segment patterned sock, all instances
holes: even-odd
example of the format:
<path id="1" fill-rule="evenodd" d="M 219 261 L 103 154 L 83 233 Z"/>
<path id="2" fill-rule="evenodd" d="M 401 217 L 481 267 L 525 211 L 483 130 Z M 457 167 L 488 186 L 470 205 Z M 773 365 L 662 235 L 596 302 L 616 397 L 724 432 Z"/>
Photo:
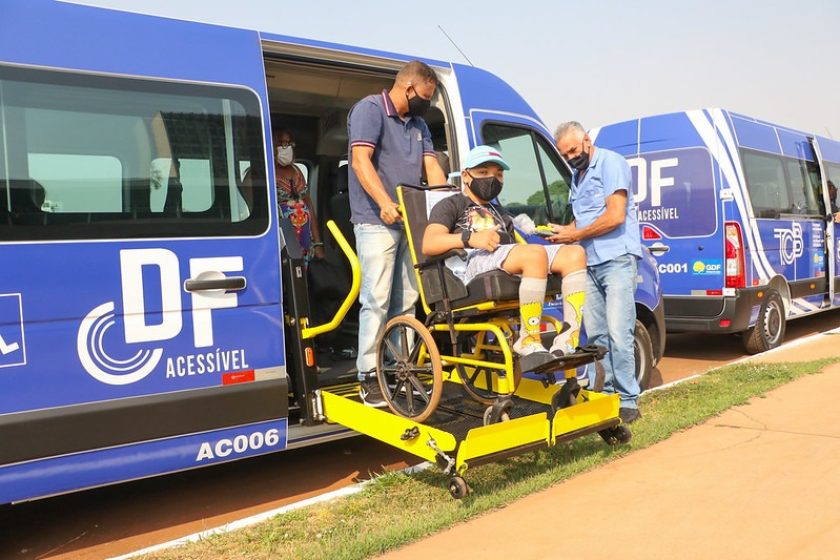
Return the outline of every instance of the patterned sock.
<path id="1" fill-rule="evenodd" d="M 520 311 L 521 318 L 520 337 L 523 344 L 534 343 L 532 342 L 540 343 L 540 330 L 543 307 L 547 283 L 547 279 L 541 278 L 522 277 L 519 289 Z"/>
<path id="2" fill-rule="evenodd" d="M 562 287 L 563 315 L 564 322 L 569 324 L 570 328 L 557 336 L 552 344 L 551 351 L 558 349 L 565 351 L 569 346 L 572 350 L 578 346 L 582 313 L 585 298 L 586 270 L 580 270 L 563 277 Z"/>

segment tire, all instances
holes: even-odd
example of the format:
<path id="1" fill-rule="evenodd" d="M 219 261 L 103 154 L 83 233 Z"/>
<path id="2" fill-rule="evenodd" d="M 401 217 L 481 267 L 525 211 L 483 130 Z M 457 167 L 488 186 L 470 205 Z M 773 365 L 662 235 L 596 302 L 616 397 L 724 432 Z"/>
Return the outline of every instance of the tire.
<path id="1" fill-rule="evenodd" d="M 786 327 L 786 318 L 783 300 L 778 291 L 774 289 L 767 289 L 764 300 L 760 307 L 756 324 L 750 329 L 743 333 L 742 338 L 745 350 L 749 354 L 757 354 L 780 346 L 784 339 Z"/>
<path id="2" fill-rule="evenodd" d="M 638 319 L 635 324 L 634 341 L 634 351 L 635 373 L 640 389 L 646 389 L 650 381 L 652 370 L 654 366 L 654 355 L 653 344 L 649 333 L 646 328 Z"/>
<path id="3" fill-rule="evenodd" d="M 450 493 L 452 497 L 459 500 L 465 498 L 470 492 L 470 487 L 462 477 L 458 476 L 453 476 L 450 480 L 448 487 Z"/>
<path id="4" fill-rule="evenodd" d="M 413 317 L 407 316 L 398 316 L 390 320 L 380 334 L 377 343 L 377 361 L 376 370 L 377 378 L 383 397 L 391 411 L 400 416 L 422 423 L 434 413 L 441 398 L 443 384 L 441 359 L 435 342 L 426 326 Z M 424 349 L 428 359 L 421 364 L 419 358 Z M 392 334 L 398 334 L 396 343 L 391 341 Z"/>

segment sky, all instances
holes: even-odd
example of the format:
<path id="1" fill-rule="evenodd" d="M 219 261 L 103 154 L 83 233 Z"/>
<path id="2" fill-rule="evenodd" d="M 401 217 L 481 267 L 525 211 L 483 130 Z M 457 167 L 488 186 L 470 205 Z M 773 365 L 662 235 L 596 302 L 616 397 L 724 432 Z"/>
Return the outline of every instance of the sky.
<path id="1" fill-rule="evenodd" d="M 836 0 L 812 0 L 807 3 L 771 0 L 577 0 L 537 0 L 466 2 L 445 1 L 319 0 L 77 0 L 87 4 L 226 25 L 465 63 L 464 57 L 441 30 L 441 26 L 474 65 L 490 71 L 508 82 L 529 102 L 551 130 L 563 121 L 576 120 L 590 128 L 647 115 L 710 107 L 720 107 L 785 126 L 840 140 L 840 2 Z"/>

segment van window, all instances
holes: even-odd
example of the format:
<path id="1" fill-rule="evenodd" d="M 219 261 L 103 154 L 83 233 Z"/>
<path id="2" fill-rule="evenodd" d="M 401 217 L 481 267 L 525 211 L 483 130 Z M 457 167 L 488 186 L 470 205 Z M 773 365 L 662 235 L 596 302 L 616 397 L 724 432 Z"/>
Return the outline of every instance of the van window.
<path id="1" fill-rule="evenodd" d="M 500 203 L 514 215 L 524 213 L 531 217 L 536 224 L 544 224 L 550 221 L 565 223 L 571 222 L 570 212 L 566 212 L 568 202 L 570 178 L 568 171 L 545 139 L 534 131 L 527 128 L 493 123 L 483 125 L 482 134 L 484 143 L 498 148 L 511 168 L 505 175 L 504 187 L 499 199 Z"/>
<path id="2" fill-rule="evenodd" d="M 781 158 L 775 156 L 749 151 L 742 151 L 742 157 L 747 185 L 756 218 L 777 218 L 780 213 L 789 213 L 793 211 L 787 187 L 784 168 Z"/>
<path id="3" fill-rule="evenodd" d="M 826 163 L 824 166 L 827 178 L 827 182 L 831 182 L 837 189 L 840 189 L 840 164 L 834 164 Z M 835 194 L 834 200 L 829 200 L 832 206 L 830 211 L 835 214 L 838 210 L 838 205 L 840 202 L 839 197 Z"/>
<path id="4" fill-rule="evenodd" d="M 42 205 L 42 210 L 55 213 L 68 212 L 118 212 L 122 211 L 121 189 L 123 172 L 121 163 L 116 157 L 99 155 L 53 154 L 29 153 L 28 158 L 29 172 L 31 177 L 36 177 L 45 190 L 45 199 Z"/>
<path id="5" fill-rule="evenodd" d="M 821 215 L 821 205 L 818 201 L 818 196 L 821 201 L 820 187 L 810 172 L 808 161 L 786 159 L 785 162 L 790 182 L 793 206 L 793 212 L 797 214 L 814 215 Z"/>
<path id="6" fill-rule="evenodd" d="M 255 235 L 268 228 L 268 211 L 261 115 L 257 96 L 244 89 L 0 67 L 0 135 L 5 141 L 0 150 L 0 240 L 27 240 Z M 243 160 L 258 171 L 248 185 L 243 185 L 240 165 Z"/>

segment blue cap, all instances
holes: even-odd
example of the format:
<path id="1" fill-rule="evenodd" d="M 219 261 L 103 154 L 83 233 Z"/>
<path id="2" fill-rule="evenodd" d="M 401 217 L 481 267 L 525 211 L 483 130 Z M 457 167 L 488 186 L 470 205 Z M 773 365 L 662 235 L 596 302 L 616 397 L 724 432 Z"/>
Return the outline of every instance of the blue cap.
<path id="1" fill-rule="evenodd" d="M 463 169 L 470 169 L 478 166 L 484 163 L 491 162 L 498 164 L 503 170 L 508 170 L 511 168 L 502 157 L 501 152 L 496 148 L 485 145 L 480 145 L 475 147 L 468 153 L 463 165 Z"/>

